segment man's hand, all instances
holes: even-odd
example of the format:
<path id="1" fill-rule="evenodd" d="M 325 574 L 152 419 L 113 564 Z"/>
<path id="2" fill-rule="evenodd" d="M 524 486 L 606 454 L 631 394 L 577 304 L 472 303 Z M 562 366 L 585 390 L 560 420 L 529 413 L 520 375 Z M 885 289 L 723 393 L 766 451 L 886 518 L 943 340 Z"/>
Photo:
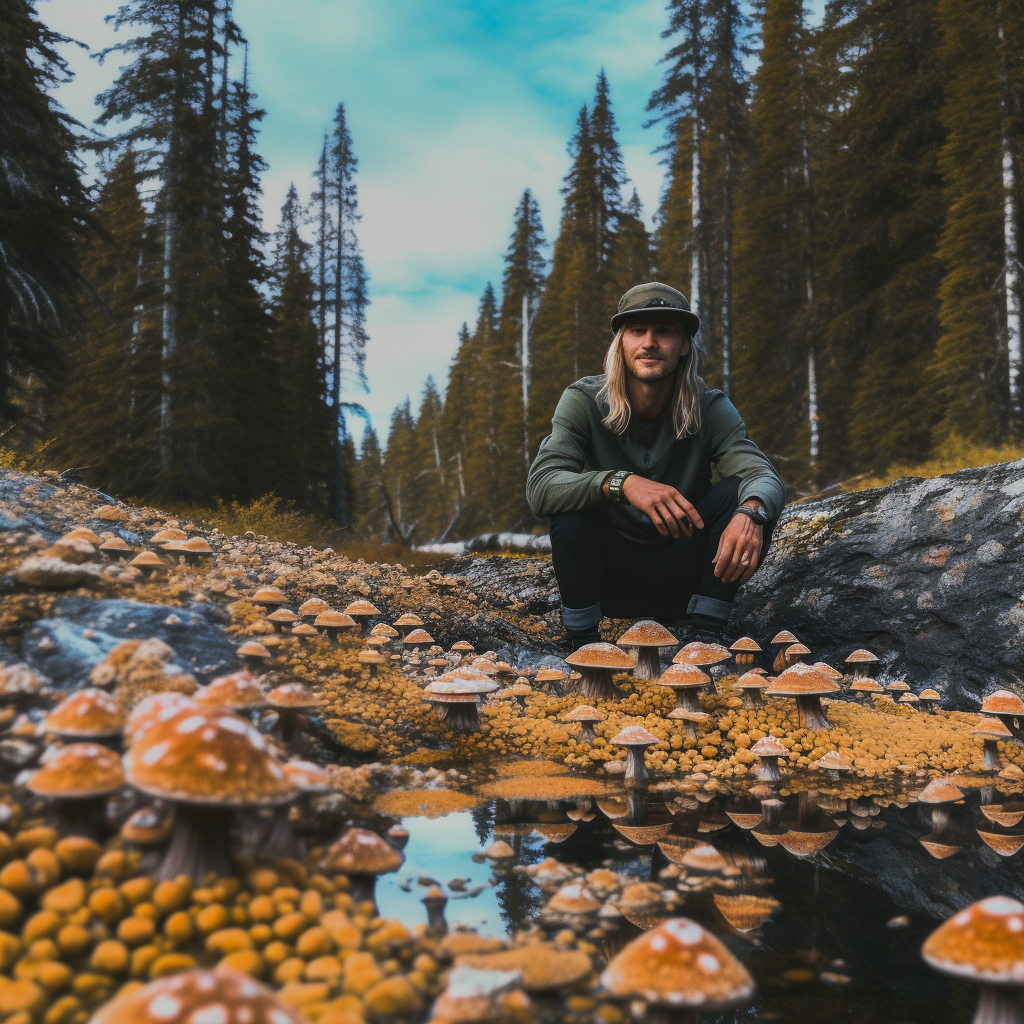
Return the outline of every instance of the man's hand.
<path id="1" fill-rule="evenodd" d="M 762 527 L 745 515 L 734 515 L 721 536 L 717 553 L 713 560 L 716 575 L 726 584 L 738 580 L 742 584 L 750 579 L 758 565 L 762 544 Z"/>
<path id="2" fill-rule="evenodd" d="M 648 515 L 661 535 L 678 538 L 681 532 L 688 537 L 692 536 L 694 528 L 702 529 L 704 525 L 694 506 L 673 487 L 632 474 L 624 481 L 623 494 L 630 503 Z"/>

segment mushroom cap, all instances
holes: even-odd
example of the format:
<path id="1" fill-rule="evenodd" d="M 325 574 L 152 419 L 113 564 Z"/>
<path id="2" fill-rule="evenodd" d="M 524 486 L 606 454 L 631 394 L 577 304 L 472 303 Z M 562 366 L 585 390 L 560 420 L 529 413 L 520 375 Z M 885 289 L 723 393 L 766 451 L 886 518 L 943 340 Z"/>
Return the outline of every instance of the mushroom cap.
<path id="1" fill-rule="evenodd" d="M 267 620 L 276 623 L 290 624 L 299 621 L 299 617 L 296 613 L 284 608 L 278 608 L 267 616 Z"/>
<path id="2" fill-rule="evenodd" d="M 263 644 L 253 640 L 250 640 L 245 642 L 237 648 L 236 653 L 239 657 L 246 658 L 254 658 L 269 659 L 272 657 L 270 652 Z"/>
<path id="3" fill-rule="evenodd" d="M 475 648 L 468 640 L 460 640 L 453 644 L 450 649 L 452 652 L 463 653 L 475 653 Z"/>
<path id="4" fill-rule="evenodd" d="M 305 1024 L 306 1019 L 290 1006 L 276 998 L 271 991 L 247 975 L 226 970 L 195 969 L 158 979 L 141 988 L 125 992 L 104 1005 L 93 1016 L 90 1024 L 215 1024 Z"/>
<path id="5" fill-rule="evenodd" d="M 592 722 L 605 720 L 606 715 L 592 706 L 588 705 L 582 704 L 562 716 L 562 720 L 568 722 Z"/>
<path id="6" fill-rule="evenodd" d="M 379 665 L 387 663 L 389 659 L 378 651 L 370 650 L 359 651 L 357 657 L 357 661 L 362 664 L 370 664 Z"/>
<path id="7" fill-rule="evenodd" d="M 423 620 L 414 613 L 408 612 L 398 618 L 393 625 L 402 627 L 409 626 L 414 626 L 419 627 L 424 625 Z"/>
<path id="8" fill-rule="evenodd" d="M 283 768 L 286 778 L 295 789 L 304 792 L 324 792 L 332 788 L 329 776 L 323 768 L 311 762 L 299 759 L 293 759 L 284 763 Z"/>
<path id="9" fill-rule="evenodd" d="M 266 693 L 260 681 L 245 668 L 236 672 L 216 678 L 208 685 L 199 689 L 192 697 L 197 703 L 206 707 L 215 706 L 233 708 L 248 708 L 261 707 L 267 703 Z"/>
<path id="10" fill-rule="evenodd" d="M 886 689 L 901 692 L 906 692 L 910 690 L 910 685 L 903 680 L 895 680 L 887 684 Z"/>
<path id="11" fill-rule="evenodd" d="M 166 566 L 165 561 L 152 551 L 144 551 L 134 557 L 128 564 L 136 567 L 155 566 Z"/>
<path id="12" fill-rule="evenodd" d="M 313 623 L 313 626 L 319 629 L 323 628 L 350 629 L 356 628 L 357 624 L 355 620 L 348 614 L 328 609 L 317 613 Z"/>
<path id="13" fill-rule="evenodd" d="M 272 690 L 267 696 L 266 701 L 269 706 L 279 708 L 295 708 L 299 709 L 315 707 L 319 706 L 320 700 L 306 687 L 302 683 L 293 682 L 284 684 Z"/>
<path id="14" fill-rule="evenodd" d="M 97 738 L 121 735 L 128 717 L 123 707 L 106 692 L 90 687 L 78 691 L 65 699 L 53 709 L 45 719 L 44 729 L 62 736 L 76 736 Z"/>
<path id="15" fill-rule="evenodd" d="M 870 651 L 863 649 L 857 649 L 847 656 L 844 660 L 846 664 L 869 663 L 878 662 L 879 658 Z"/>
<path id="16" fill-rule="evenodd" d="M 404 855 L 396 850 L 375 832 L 359 828 L 350 828 L 329 848 L 322 863 L 324 870 L 354 874 L 375 876 L 397 871 L 405 861 Z"/>
<path id="17" fill-rule="evenodd" d="M 762 689 L 767 688 L 770 684 L 766 677 L 757 672 L 751 671 L 745 673 L 738 678 L 736 686 L 741 689 Z"/>
<path id="18" fill-rule="evenodd" d="M 403 643 L 407 645 L 420 645 L 433 643 L 433 637 L 425 630 L 421 628 L 416 628 L 409 632 L 404 638 Z"/>
<path id="19" fill-rule="evenodd" d="M 104 551 L 129 551 L 133 549 L 121 537 L 113 536 L 102 542 L 99 546 L 99 550 Z"/>
<path id="20" fill-rule="evenodd" d="M 282 767 L 271 754 L 262 735 L 248 722 L 227 710 L 218 708 L 205 709 L 190 701 L 170 716 L 155 722 L 140 736 L 136 736 L 123 760 L 127 780 L 137 788 L 152 795 L 189 803 L 220 805 L 270 805 L 288 800 L 294 794 Z"/>
<path id="21" fill-rule="evenodd" d="M 929 936 L 922 947 L 922 957 L 935 969 L 986 984 L 1024 985 L 1024 905 L 1009 897 L 997 895 L 979 901 L 961 911 L 945 922 Z"/>
<path id="22" fill-rule="evenodd" d="M 674 663 L 667 668 L 658 679 L 658 684 L 678 689 L 695 688 L 702 688 L 711 682 L 710 676 L 694 665 L 688 664 L 678 664 Z"/>
<path id="23" fill-rule="evenodd" d="M 33 773 L 27 784 L 27 788 L 36 795 L 60 798 L 85 798 L 110 793 L 124 785 L 125 780 L 120 758 L 115 752 L 98 744 L 88 742 L 71 744 L 60 751 Z"/>
<path id="24" fill-rule="evenodd" d="M 998 690 L 986 696 L 981 707 L 982 713 L 991 714 L 1024 715 L 1024 701 L 1016 694 L 1008 690 Z"/>
<path id="25" fill-rule="evenodd" d="M 786 655 L 805 655 L 810 653 L 810 649 L 805 645 L 799 642 L 788 645 Z"/>
<path id="26" fill-rule="evenodd" d="M 296 637 L 315 637 L 319 636 L 319 632 L 314 626 L 300 621 L 290 631 L 290 635 Z"/>
<path id="27" fill-rule="evenodd" d="M 786 645 L 799 642 L 798 641 L 794 634 L 787 630 L 781 630 L 774 636 L 770 642 L 771 644 L 780 645 Z"/>
<path id="28" fill-rule="evenodd" d="M 618 638 L 617 644 L 621 646 L 625 645 L 639 647 L 656 647 L 673 646 L 678 642 L 675 636 L 666 628 L 654 620 L 644 619 L 637 622 Z"/>
<path id="29" fill-rule="evenodd" d="M 748 932 L 760 927 L 782 903 L 772 898 L 749 894 L 729 895 L 713 892 L 712 897 L 716 907 L 730 926 L 740 932 Z"/>
<path id="30" fill-rule="evenodd" d="M 381 614 L 380 610 L 374 605 L 368 601 L 364 600 L 355 600 L 348 605 L 344 610 L 344 614 L 354 617 L 357 616 L 369 617 Z"/>
<path id="31" fill-rule="evenodd" d="M 741 637 L 730 646 L 729 650 L 735 652 L 759 652 L 762 650 L 755 640 L 749 637 Z"/>
<path id="32" fill-rule="evenodd" d="M 720 941 L 695 922 L 685 918 L 672 918 L 635 939 L 610 961 L 601 978 L 602 984 L 611 995 L 622 998 L 637 997 L 657 1006 L 698 1007 L 704 1012 L 725 1009 L 749 999 L 754 993 L 754 983 L 748 972 Z"/>
<path id="33" fill-rule="evenodd" d="M 932 780 L 920 794 L 918 798 L 920 802 L 938 804 L 951 802 L 963 799 L 964 794 L 960 789 L 947 779 L 943 778 L 937 778 Z"/>
<path id="34" fill-rule="evenodd" d="M 765 692 L 769 696 L 805 696 L 827 694 L 841 689 L 837 683 L 827 678 L 812 666 L 798 663 L 780 673 Z"/>
<path id="35" fill-rule="evenodd" d="M 711 716 L 705 712 L 696 712 L 677 707 L 670 712 L 666 717 L 670 719 L 688 721 L 696 723 L 700 723 L 709 720 Z"/>
<path id="36" fill-rule="evenodd" d="M 13 696 L 37 694 L 47 686 L 48 681 L 36 671 L 24 664 L 15 663 L 10 665 L 0 666 L 0 696 Z"/>
<path id="37" fill-rule="evenodd" d="M 560 682 L 567 678 L 565 673 L 557 669 L 548 667 L 544 667 L 539 669 L 534 677 L 536 682 Z"/>
<path id="38" fill-rule="evenodd" d="M 1008 728 L 998 719 L 992 718 L 981 718 L 973 731 L 973 735 L 989 739 L 1005 740 L 1009 740 L 1013 738 L 1012 734 Z"/>
<path id="39" fill-rule="evenodd" d="M 446 673 L 432 680 L 423 690 L 428 700 L 439 700 L 443 703 L 445 699 L 474 699 L 479 695 L 492 692 L 498 689 L 498 685 L 486 677 L 480 678 L 466 678 L 457 676 L 453 673 Z"/>
<path id="40" fill-rule="evenodd" d="M 707 843 L 701 843 L 684 852 L 679 862 L 685 867 L 708 873 L 722 872 L 728 866 L 728 862 L 716 848 Z"/>
<path id="41" fill-rule="evenodd" d="M 695 641 L 683 646 L 673 659 L 673 663 L 690 665 L 701 667 L 714 665 L 732 658 L 731 652 L 719 644 Z"/>
<path id="42" fill-rule="evenodd" d="M 391 626 L 383 622 L 379 622 L 370 630 L 370 635 L 380 637 L 389 640 L 399 636 L 399 631 L 395 629 Z"/>
<path id="43" fill-rule="evenodd" d="M 437 680 L 444 680 L 457 679 L 475 681 L 479 681 L 488 683 L 492 682 L 490 675 L 472 665 L 464 665 L 452 669 L 442 675 L 437 677 Z"/>
<path id="44" fill-rule="evenodd" d="M 755 742 L 750 748 L 751 753 L 759 757 L 781 757 L 789 754 L 789 750 L 774 737 L 769 735 L 763 737 Z"/>
<path id="45" fill-rule="evenodd" d="M 861 679 L 851 684 L 849 688 L 851 692 L 860 692 L 879 693 L 883 692 L 883 687 L 873 679 Z"/>
<path id="46" fill-rule="evenodd" d="M 271 586 L 259 588 L 251 598 L 252 603 L 268 605 L 282 605 L 288 603 L 288 598 L 279 588 Z"/>
<path id="47" fill-rule="evenodd" d="M 633 725 L 626 727 L 610 739 L 609 743 L 620 746 L 647 746 L 658 742 L 658 738 L 642 727 Z"/>
<path id="48" fill-rule="evenodd" d="M 299 606 L 298 613 L 301 616 L 317 615 L 331 610 L 327 602 L 320 598 L 314 597 L 309 599 Z"/>
<path id="49" fill-rule="evenodd" d="M 574 667 L 608 669 L 621 671 L 635 667 L 637 663 L 636 655 L 630 655 L 613 644 L 602 642 L 586 644 L 565 658 L 566 663 Z"/>
<path id="50" fill-rule="evenodd" d="M 918 696 L 910 692 L 906 692 L 899 698 L 898 703 L 910 704 L 919 702 Z"/>
<path id="51" fill-rule="evenodd" d="M 811 763 L 811 767 L 836 771 L 847 771 L 852 770 L 852 765 L 848 762 L 836 751 L 829 751 L 816 761 Z"/>
<path id="52" fill-rule="evenodd" d="M 175 715 L 183 706 L 191 706 L 195 703 L 193 699 L 179 692 L 170 691 L 150 695 L 142 699 L 132 710 L 128 717 L 124 730 L 125 741 L 129 744 L 133 743 L 154 725 Z"/>
<path id="53" fill-rule="evenodd" d="M 547 904 L 547 909 L 561 913 L 576 914 L 588 914 L 593 913 L 600 909 L 602 905 L 584 884 L 577 882 L 572 882 L 561 886 Z"/>
<path id="54" fill-rule="evenodd" d="M 516 682 L 511 685 L 499 691 L 498 697 L 503 699 L 513 697 L 532 695 L 534 692 L 527 682 L 520 683 Z"/>
<path id="55" fill-rule="evenodd" d="M 183 549 L 187 552 L 194 554 L 213 554 L 213 549 L 206 539 L 202 537 L 194 537 L 185 541 Z"/>
<path id="56" fill-rule="evenodd" d="M 919 695 L 919 699 L 927 701 L 930 700 L 940 700 L 941 696 L 937 691 L 931 688 L 926 689 L 921 691 Z"/>
<path id="57" fill-rule="evenodd" d="M 148 806 L 136 810 L 124 823 L 120 831 L 120 837 L 127 842 L 139 845 L 151 845 L 163 842 L 168 839 L 172 831 L 175 817 L 172 808 L 159 809 Z"/>
<path id="58" fill-rule="evenodd" d="M 172 541 L 184 541 L 188 538 L 186 532 L 176 528 L 165 528 L 153 534 L 150 538 L 150 543 L 155 544 L 160 544 Z"/>
<path id="59" fill-rule="evenodd" d="M 827 678 L 831 679 L 838 682 L 843 678 L 843 674 L 828 664 L 823 662 L 816 662 L 812 666 Z"/>

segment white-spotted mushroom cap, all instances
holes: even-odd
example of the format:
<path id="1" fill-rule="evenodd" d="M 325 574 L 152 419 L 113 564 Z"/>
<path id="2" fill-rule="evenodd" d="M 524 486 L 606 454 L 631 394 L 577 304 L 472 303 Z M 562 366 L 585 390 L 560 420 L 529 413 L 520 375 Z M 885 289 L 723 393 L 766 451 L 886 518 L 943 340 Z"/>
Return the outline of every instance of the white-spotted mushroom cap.
<path id="1" fill-rule="evenodd" d="M 602 904 L 582 883 L 574 882 L 561 886 L 547 904 L 547 909 L 560 914 L 583 915 L 594 913 L 599 910 Z"/>
<path id="2" fill-rule="evenodd" d="M 667 668 L 658 679 L 658 684 L 676 689 L 703 688 L 711 682 L 711 678 L 696 665 L 681 663 L 674 663 Z"/>
<path id="3" fill-rule="evenodd" d="M 87 798 L 111 793 L 124 785 L 125 781 L 120 758 L 116 753 L 96 743 L 74 743 L 62 749 L 34 772 L 27 784 L 27 788 L 36 795 L 64 799 Z"/>
<path id="4" fill-rule="evenodd" d="M 659 623 L 653 620 L 646 619 L 638 621 L 617 639 L 617 644 L 621 646 L 650 647 L 661 647 L 674 646 L 679 640 L 667 629 Z"/>
<path id="5" fill-rule="evenodd" d="M 430 682 L 423 690 L 424 699 L 438 703 L 460 703 L 477 701 L 481 694 L 489 693 L 498 689 L 498 685 L 485 676 L 481 678 L 464 678 L 457 676 L 453 672 L 441 675 Z"/>
<path id="6" fill-rule="evenodd" d="M 562 716 L 562 720 L 566 722 L 597 722 L 605 720 L 606 716 L 602 712 L 590 705 L 582 704 Z"/>
<path id="7" fill-rule="evenodd" d="M 260 681 L 247 670 L 243 669 L 236 672 L 216 678 L 208 685 L 199 689 L 192 697 L 196 702 L 206 707 L 216 706 L 234 708 L 257 708 L 267 704 L 267 695 Z"/>
<path id="8" fill-rule="evenodd" d="M 720 644 L 695 641 L 682 647 L 673 659 L 673 663 L 702 667 L 713 666 L 729 659 L 733 656 L 730 651 Z"/>
<path id="9" fill-rule="evenodd" d="M 695 1008 L 711 1012 L 742 1004 L 753 996 L 755 987 L 751 976 L 722 943 L 697 923 L 685 918 L 672 918 L 635 939 L 610 961 L 601 978 L 603 987 L 613 996 L 620 998 L 638 998 L 656 1006 Z"/>
<path id="10" fill-rule="evenodd" d="M 290 1006 L 280 1000 L 267 988 L 247 975 L 230 971 L 194 969 L 159 979 L 143 987 L 126 991 L 101 1007 L 92 1018 L 90 1024 L 306 1024 L 306 1019 Z"/>
<path id="11" fill-rule="evenodd" d="M 194 700 L 185 694 L 172 691 L 145 696 L 132 710 L 128 717 L 124 732 L 125 741 L 130 745 L 156 724 L 172 717 L 185 706 L 196 706 Z"/>
<path id="12" fill-rule="evenodd" d="M 1016 694 L 1008 690 L 998 690 L 985 697 L 981 707 L 982 714 L 1001 714 L 1017 716 L 1024 716 L 1024 701 Z"/>
<path id="13" fill-rule="evenodd" d="M 967 907 L 942 924 L 928 937 L 922 948 L 922 957 L 935 969 L 985 984 L 1024 986 L 1024 905 L 1009 897 L 998 895 L 986 898 Z"/>
<path id="14" fill-rule="evenodd" d="M 941 777 L 932 780 L 918 796 L 919 802 L 937 804 L 948 803 L 963 799 L 964 794 L 959 788 L 947 779 Z"/>
<path id="15" fill-rule="evenodd" d="M 641 726 L 627 726 L 609 740 L 609 744 L 620 746 L 648 746 L 658 742 L 658 738 Z"/>
<path id="16" fill-rule="evenodd" d="M 844 659 L 846 664 L 875 663 L 879 661 L 878 657 L 868 650 L 862 649 L 857 649 Z"/>
<path id="17" fill-rule="evenodd" d="M 747 652 L 754 653 L 762 650 L 755 640 L 749 637 L 741 637 L 730 646 L 729 650 L 733 652 Z"/>
<path id="18" fill-rule="evenodd" d="M 22 663 L 0 666 L 0 698 L 11 698 L 37 694 L 47 686 L 48 680 L 27 665 Z"/>
<path id="19" fill-rule="evenodd" d="M 389 844 L 375 832 L 359 828 L 350 828 L 329 848 L 322 863 L 324 870 L 349 874 L 376 876 L 397 871 L 405 861 L 404 855 Z"/>
<path id="20" fill-rule="evenodd" d="M 284 684 L 270 691 L 266 698 L 268 706 L 280 709 L 305 709 L 319 706 L 319 699 L 302 684 L 293 682 Z"/>
<path id="21" fill-rule="evenodd" d="M 190 803 L 233 806 L 246 805 L 273 805 L 290 799 L 294 793 L 282 767 L 269 751 L 263 736 L 248 722 L 225 709 L 205 709 L 191 702 L 162 721 L 158 720 L 133 741 L 123 760 L 127 780 L 138 789 L 153 796 Z"/>
<path id="22" fill-rule="evenodd" d="M 120 735 L 124 729 L 127 716 L 123 707 L 106 692 L 95 688 L 84 688 L 66 698 L 52 710 L 43 722 L 46 730 L 60 736 L 91 738 L 102 738 Z"/>
<path id="23" fill-rule="evenodd" d="M 615 671 L 623 671 L 636 667 L 637 661 L 635 655 L 628 654 L 613 644 L 601 642 L 584 645 L 565 659 L 567 664 L 579 668 L 586 668 L 609 669 Z"/>
<path id="24" fill-rule="evenodd" d="M 827 678 L 811 665 L 797 663 L 787 668 L 777 676 L 765 692 L 767 696 L 783 696 L 794 697 L 829 694 L 840 689 L 837 683 Z"/>
<path id="25" fill-rule="evenodd" d="M 330 778 L 325 770 L 318 765 L 308 761 L 297 759 L 293 759 L 284 763 L 283 768 L 286 777 L 295 789 L 304 792 L 324 792 L 332 788 Z"/>

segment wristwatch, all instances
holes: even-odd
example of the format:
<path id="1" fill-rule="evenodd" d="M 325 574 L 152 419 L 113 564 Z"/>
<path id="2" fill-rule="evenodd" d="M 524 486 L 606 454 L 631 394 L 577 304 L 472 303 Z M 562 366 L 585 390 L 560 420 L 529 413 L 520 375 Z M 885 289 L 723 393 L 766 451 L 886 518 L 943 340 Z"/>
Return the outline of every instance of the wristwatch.
<path id="1" fill-rule="evenodd" d="M 769 521 L 769 516 L 763 505 L 758 504 L 755 508 L 745 505 L 740 505 L 735 509 L 734 514 L 740 514 L 746 516 L 762 527 L 766 525 Z"/>
<path id="2" fill-rule="evenodd" d="M 608 480 L 608 498 L 613 502 L 621 504 L 628 504 L 628 500 L 625 496 L 623 490 L 623 486 L 627 478 L 633 474 L 629 471 L 621 470 L 614 473 Z"/>

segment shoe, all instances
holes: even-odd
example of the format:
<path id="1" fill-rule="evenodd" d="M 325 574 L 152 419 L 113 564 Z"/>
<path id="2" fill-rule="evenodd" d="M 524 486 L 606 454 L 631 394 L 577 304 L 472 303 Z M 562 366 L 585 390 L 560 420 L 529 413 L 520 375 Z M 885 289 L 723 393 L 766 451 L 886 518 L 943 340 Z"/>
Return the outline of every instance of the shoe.
<path id="1" fill-rule="evenodd" d="M 592 643 L 602 642 L 602 638 L 597 627 L 592 628 L 581 632 L 567 631 L 571 648 L 570 653 L 573 653 L 582 647 Z"/>
<path id="2" fill-rule="evenodd" d="M 715 623 L 708 620 L 701 620 L 689 619 L 682 622 L 678 634 L 681 646 L 694 642 L 699 642 L 719 645 L 729 649 L 735 639 L 729 631 L 726 623 Z"/>

